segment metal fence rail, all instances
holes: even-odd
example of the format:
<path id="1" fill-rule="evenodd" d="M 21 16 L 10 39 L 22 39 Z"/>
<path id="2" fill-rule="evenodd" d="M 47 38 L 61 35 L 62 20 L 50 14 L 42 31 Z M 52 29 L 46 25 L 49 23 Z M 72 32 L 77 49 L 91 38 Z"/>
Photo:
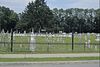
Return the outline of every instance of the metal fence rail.
<path id="1" fill-rule="evenodd" d="M 13 52 L 34 52 L 41 53 L 45 52 L 43 53 L 48 52 L 49 54 L 49 52 L 54 53 L 58 52 L 56 53 L 63 52 L 98 52 L 100 47 L 99 43 L 90 43 L 90 45 L 86 45 L 85 43 L 74 43 L 74 48 L 72 51 L 72 43 L 32 43 L 30 44 L 35 44 L 36 46 L 33 51 L 31 50 L 30 49 L 30 45 L 29 44 L 31 43 L 26 43 L 14 42 L 13 45 Z M 0 52 L 3 52 L 1 51 L 6 52 L 11 52 L 11 43 L 9 42 L 0 42 Z"/>
<path id="2" fill-rule="evenodd" d="M 5 52 L 29 52 L 44 53 L 59 53 L 74 52 L 99 52 L 100 50 L 99 51 L 100 47 L 100 42 L 94 41 L 95 39 L 92 39 L 97 37 L 93 34 L 90 34 L 92 35 L 88 37 L 88 35 L 86 38 L 86 34 L 80 34 L 82 35 L 76 34 L 74 35 L 74 39 L 72 44 L 72 39 L 70 34 L 63 35 L 59 34 L 17 34 L 13 33 L 15 34 L 11 33 L 13 34 L 9 33 L 0 33 L 0 53 Z M 92 41 L 94 42 L 88 42 L 88 41 L 91 37 L 91 41 Z"/>

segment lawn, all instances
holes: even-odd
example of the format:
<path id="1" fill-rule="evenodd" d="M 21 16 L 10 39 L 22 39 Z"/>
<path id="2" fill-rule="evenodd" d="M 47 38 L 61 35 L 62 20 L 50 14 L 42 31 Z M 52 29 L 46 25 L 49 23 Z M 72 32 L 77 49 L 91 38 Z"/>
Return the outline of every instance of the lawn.
<path id="1" fill-rule="evenodd" d="M 36 61 L 40 62 L 43 61 L 41 62 L 46 61 L 76 61 L 89 60 L 100 60 L 100 57 L 76 57 L 78 58 L 75 57 L 71 58 L 65 57 L 63 58 L 0 58 L 0 62 L 38 62 Z"/>
<path id="2" fill-rule="evenodd" d="M 36 51 L 39 52 L 52 52 L 50 53 L 55 52 L 72 52 L 72 49 L 71 37 L 63 37 L 55 35 L 56 36 L 53 36 L 49 37 L 51 36 L 43 37 L 45 36 L 40 36 L 36 37 L 36 41 L 37 43 L 41 43 L 42 44 L 37 44 L 37 46 Z M 95 36 L 92 34 L 91 33 L 90 38 L 91 44 L 90 45 L 92 46 L 86 46 L 85 41 L 86 43 L 85 35 L 86 37 L 86 34 L 82 34 L 81 38 L 77 35 L 79 34 L 75 34 L 74 39 L 74 51 L 73 52 L 82 52 L 87 51 L 85 52 L 90 52 L 95 51 L 93 52 L 98 51 L 99 51 L 99 42 L 96 42 L 95 40 L 96 36 Z"/>
<path id="3" fill-rule="evenodd" d="M 74 49 L 72 52 L 72 45 L 71 41 L 72 41 L 71 37 L 67 36 L 69 35 L 67 33 L 66 36 L 62 36 L 61 34 L 60 36 L 57 34 L 53 35 L 49 36 L 51 35 L 39 36 L 34 36 L 34 38 L 36 42 L 33 44 L 36 44 L 36 47 L 34 52 L 39 53 L 49 53 L 47 52 L 52 53 L 59 53 L 74 52 L 98 52 L 100 47 L 99 43 L 100 42 L 95 40 L 96 38 L 95 34 L 90 34 L 90 36 L 87 36 L 89 35 L 83 33 L 83 34 L 80 35 L 75 33 L 74 36 Z M 28 34 L 29 35 L 21 36 L 14 36 L 13 39 L 13 52 L 31 52 L 30 47 L 31 36 Z M 11 42 L 10 34 L 0 34 L 0 42 L 4 42 L 2 43 L 0 43 L 1 47 L 0 48 L 0 53 L 5 52 L 10 52 L 11 45 L 10 41 Z M 88 42 L 89 39 L 91 44 L 90 45 L 86 45 L 85 41 L 86 42 Z"/>

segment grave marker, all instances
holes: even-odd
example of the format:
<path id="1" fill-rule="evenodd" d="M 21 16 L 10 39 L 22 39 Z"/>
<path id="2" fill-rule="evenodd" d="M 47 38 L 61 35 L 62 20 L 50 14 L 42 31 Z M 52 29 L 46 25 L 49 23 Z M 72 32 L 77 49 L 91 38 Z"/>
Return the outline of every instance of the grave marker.
<path id="1" fill-rule="evenodd" d="M 30 49 L 31 51 L 35 51 L 36 46 L 35 42 L 36 44 L 35 38 L 33 32 L 31 35 L 30 45 Z"/>

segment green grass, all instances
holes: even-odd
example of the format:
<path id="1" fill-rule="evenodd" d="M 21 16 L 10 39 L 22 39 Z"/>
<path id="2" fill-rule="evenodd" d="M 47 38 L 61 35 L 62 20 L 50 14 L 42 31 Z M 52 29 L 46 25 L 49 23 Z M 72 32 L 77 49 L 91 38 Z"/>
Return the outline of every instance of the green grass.
<path id="1" fill-rule="evenodd" d="M 14 51 L 29 51 L 30 38 L 30 36 L 15 36 L 14 39 L 15 45 L 14 43 L 14 47 L 13 45 L 14 49 L 13 47 Z M 16 44 L 17 43 L 22 43 L 20 44 Z"/>
<path id="2" fill-rule="evenodd" d="M 30 37 L 31 36 L 14 36 L 13 41 L 13 51 L 17 52 L 16 51 L 18 52 L 21 51 L 29 51 Z M 1 37 L 1 41 L 0 42 L 5 42 L 1 44 L 0 45 L 1 45 L 0 50 L 2 52 L 10 52 L 11 47 L 11 43 L 10 42 L 11 42 L 9 37 L 7 37 L 6 35 Z M 9 42 L 9 43 L 5 43 L 8 42 Z M 8 41 L 8 40 L 9 40 L 10 41 Z M 18 44 L 17 45 L 17 43 L 18 43 Z"/>
<path id="3" fill-rule="evenodd" d="M 79 57 L 75 58 L 75 57 L 72 58 L 66 57 L 62 58 L 0 58 L 0 62 L 34 62 L 39 61 L 37 62 L 42 61 L 42 62 L 45 61 L 74 61 L 87 60 L 100 60 L 100 57 Z"/>
<path id="4" fill-rule="evenodd" d="M 36 42 L 39 43 L 37 42 L 42 43 L 48 43 L 46 44 L 37 44 L 36 52 L 50 52 L 48 53 L 52 52 L 50 53 L 55 52 L 53 53 L 62 52 L 71 52 L 72 50 L 71 38 L 69 37 L 61 37 L 63 38 L 59 37 L 58 38 L 55 34 L 55 38 L 54 36 L 50 37 L 48 37 L 40 36 L 36 37 Z M 78 34 L 75 34 L 74 41 L 74 51 L 72 52 L 96 52 L 97 51 L 98 52 L 100 47 L 98 46 L 100 46 L 98 42 L 95 41 L 96 35 L 95 37 L 92 33 L 90 36 L 90 38 L 92 42 L 90 42 L 94 44 L 89 44 L 92 46 L 90 47 L 86 46 L 85 41 L 86 41 L 85 38 L 86 34 L 82 34 L 81 41 L 80 38 L 79 39 Z M 59 38 L 63 41 L 58 41 L 59 39 Z M 59 43 L 57 44 L 51 44 L 53 43 Z M 64 44 L 63 42 L 64 40 Z"/>
<path id="5" fill-rule="evenodd" d="M 36 43 L 36 48 L 35 53 L 49 53 L 47 52 L 52 53 L 62 53 L 77 52 L 98 52 L 100 51 L 99 49 L 100 47 L 99 42 L 95 41 L 96 37 L 94 34 L 90 34 L 90 39 L 91 43 L 95 43 L 94 44 L 90 44 L 91 46 L 90 48 L 86 46 L 85 42 L 88 40 L 85 40 L 85 36 L 87 36 L 86 34 L 82 34 L 81 38 L 80 36 L 79 38 L 78 34 L 74 34 L 74 50 L 72 51 L 71 37 L 58 37 L 58 35 L 52 36 L 51 37 L 47 36 L 36 36 L 35 38 L 37 45 Z M 14 36 L 13 52 L 24 53 L 28 53 L 28 52 L 30 53 L 31 52 L 29 48 L 30 48 L 30 41 L 31 37 L 29 36 Z M 7 53 L 5 52 L 9 53 L 11 48 L 11 47 L 10 43 L 2 43 L 0 47 L 0 53 Z M 10 38 L 8 37 L 10 37 L 9 33 L 8 35 L 6 34 L 2 35 L 1 33 L 0 38 L 0 42 L 10 42 Z M 17 43 L 22 43 L 20 44 L 15 44 Z M 37 44 L 39 43 L 44 43 L 42 44 Z M 55 44 L 56 42 L 58 44 Z M 54 44 L 52 44 L 53 42 Z"/>

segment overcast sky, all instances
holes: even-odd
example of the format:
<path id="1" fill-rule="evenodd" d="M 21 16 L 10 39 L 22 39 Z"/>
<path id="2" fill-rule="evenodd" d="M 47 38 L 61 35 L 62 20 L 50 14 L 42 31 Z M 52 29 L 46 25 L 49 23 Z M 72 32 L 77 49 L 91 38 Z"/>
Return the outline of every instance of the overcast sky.
<path id="1" fill-rule="evenodd" d="M 99 0 L 46 0 L 47 4 L 51 9 L 56 8 L 61 8 L 65 9 L 72 8 L 85 8 L 83 9 L 90 8 L 88 9 L 92 8 L 97 9 L 99 8 Z M 21 13 L 25 8 L 30 1 L 35 1 L 33 0 L 0 0 L 0 6 L 4 6 L 8 7 L 18 13 Z"/>

